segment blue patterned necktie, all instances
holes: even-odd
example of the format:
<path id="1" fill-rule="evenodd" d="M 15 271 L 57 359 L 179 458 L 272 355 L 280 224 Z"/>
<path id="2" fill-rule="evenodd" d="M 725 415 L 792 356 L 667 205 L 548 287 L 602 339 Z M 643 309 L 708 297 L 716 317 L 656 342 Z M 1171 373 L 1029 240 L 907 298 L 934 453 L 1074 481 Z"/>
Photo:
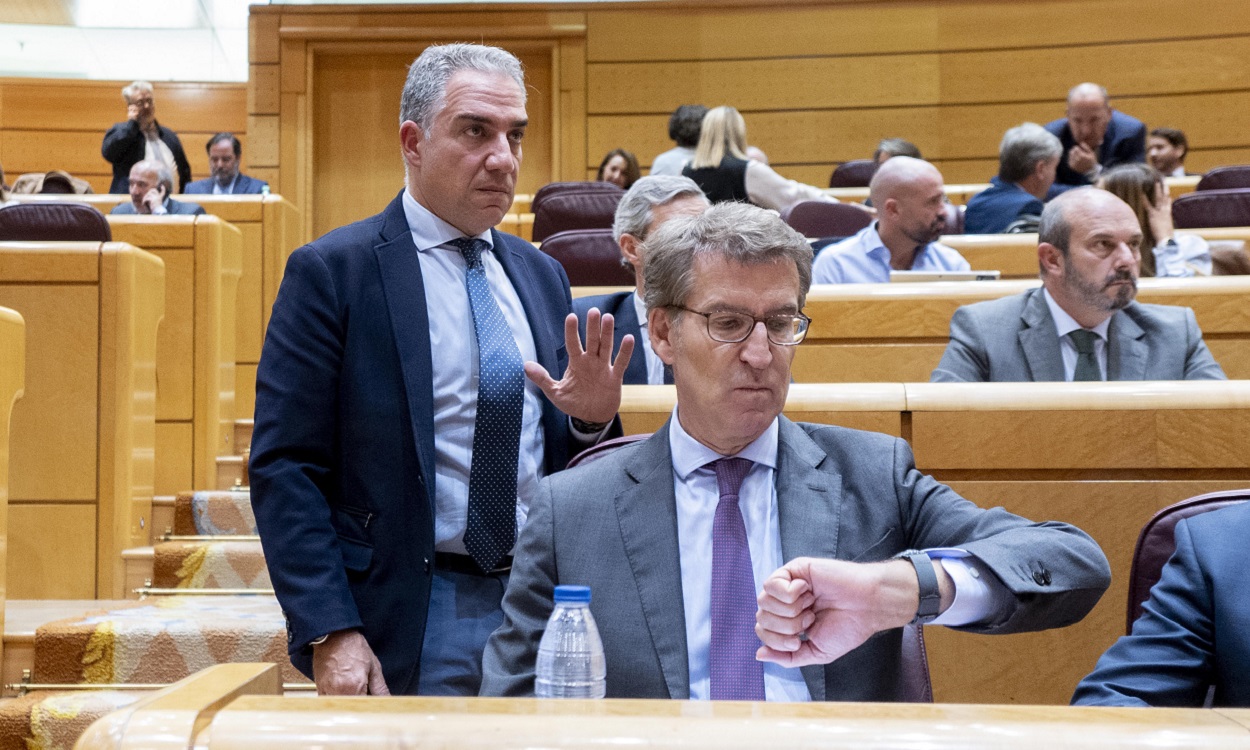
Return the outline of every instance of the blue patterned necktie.
<path id="1" fill-rule="evenodd" d="M 746 530 L 739 504 L 739 489 L 754 462 L 741 458 L 723 458 L 711 463 L 716 474 L 720 498 L 714 515 L 711 602 L 711 634 L 709 656 L 710 678 L 710 695 L 713 700 L 765 700 L 763 664 L 754 658 L 761 643 L 754 630 L 757 604 L 754 576 Z"/>
<path id="2" fill-rule="evenodd" d="M 464 256 L 466 263 L 466 282 L 478 348 L 478 391 L 470 474 L 467 523 L 464 539 L 465 549 L 483 571 L 492 571 L 515 543 L 518 457 L 523 410 L 524 379 L 522 358 L 511 330 L 489 286 L 481 256 L 489 246 L 483 239 L 459 238 L 450 241 Z"/>

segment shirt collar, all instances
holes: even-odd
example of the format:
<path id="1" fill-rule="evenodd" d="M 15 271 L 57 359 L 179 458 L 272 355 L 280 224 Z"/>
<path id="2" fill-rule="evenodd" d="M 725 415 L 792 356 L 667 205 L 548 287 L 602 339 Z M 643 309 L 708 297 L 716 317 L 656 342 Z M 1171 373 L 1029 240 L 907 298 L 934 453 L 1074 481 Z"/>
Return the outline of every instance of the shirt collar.
<path id="1" fill-rule="evenodd" d="M 1058 304 L 1043 286 L 1043 294 L 1052 316 L 1058 336 L 1061 340 L 1071 332 L 1083 327 L 1062 308 Z M 1112 315 L 1090 330 L 1099 336 L 1102 340 L 1106 341 Z"/>
<path id="2" fill-rule="evenodd" d="M 446 244 L 452 240 L 466 236 L 462 232 L 440 218 L 415 200 L 406 188 L 402 194 L 402 202 L 406 219 L 418 251 L 423 252 Z M 493 249 L 492 231 L 488 229 L 475 237 L 485 241 Z"/>
<path id="3" fill-rule="evenodd" d="M 861 232 L 864 232 L 863 243 L 867 254 L 880 258 L 888 267 L 892 258 L 890 250 L 885 246 L 879 234 L 879 222 L 875 220 Z M 929 243 L 918 245 L 912 261 L 912 269 L 919 264 L 921 259 L 935 243 Z"/>
<path id="4" fill-rule="evenodd" d="M 636 290 L 631 294 L 640 329 L 648 329 L 648 324 L 647 312 L 645 303 Z"/>
<path id="5" fill-rule="evenodd" d="M 688 434 L 683 428 L 678 417 L 679 405 L 674 411 L 669 423 L 670 449 L 675 473 L 680 480 L 685 482 L 693 472 L 724 456 L 702 444 Z M 776 469 L 778 447 L 778 420 L 775 418 L 764 432 L 741 451 L 734 455 L 771 468 Z"/>

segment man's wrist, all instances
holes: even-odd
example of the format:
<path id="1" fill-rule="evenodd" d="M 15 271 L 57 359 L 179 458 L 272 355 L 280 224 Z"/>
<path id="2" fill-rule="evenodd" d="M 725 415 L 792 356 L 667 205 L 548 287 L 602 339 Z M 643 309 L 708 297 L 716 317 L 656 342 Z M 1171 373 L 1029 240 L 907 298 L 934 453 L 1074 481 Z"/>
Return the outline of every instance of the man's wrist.
<path id="1" fill-rule="evenodd" d="M 612 420 L 601 422 L 592 422 L 583 420 L 576 417 L 570 416 L 571 425 L 577 431 L 587 435 L 596 435 L 604 430 L 611 424 Z"/>
<path id="2" fill-rule="evenodd" d="M 935 563 L 925 551 L 915 550 L 908 550 L 896 556 L 910 564 L 917 581 L 917 605 L 909 624 L 926 624 L 936 619 L 942 610 L 942 597 Z"/>

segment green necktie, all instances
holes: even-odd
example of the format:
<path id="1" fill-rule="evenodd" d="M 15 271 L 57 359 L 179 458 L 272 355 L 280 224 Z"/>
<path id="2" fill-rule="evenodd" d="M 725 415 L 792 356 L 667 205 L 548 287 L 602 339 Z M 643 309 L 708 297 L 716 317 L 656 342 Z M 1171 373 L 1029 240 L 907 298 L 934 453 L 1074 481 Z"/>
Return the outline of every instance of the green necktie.
<path id="1" fill-rule="evenodd" d="M 1074 374 L 1073 381 L 1099 381 L 1104 380 L 1095 354 L 1095 341 L 1098 335 L 1087 329 L 1075 329 L 1068 334 L 1074 344 L 1078 354 Z"/>

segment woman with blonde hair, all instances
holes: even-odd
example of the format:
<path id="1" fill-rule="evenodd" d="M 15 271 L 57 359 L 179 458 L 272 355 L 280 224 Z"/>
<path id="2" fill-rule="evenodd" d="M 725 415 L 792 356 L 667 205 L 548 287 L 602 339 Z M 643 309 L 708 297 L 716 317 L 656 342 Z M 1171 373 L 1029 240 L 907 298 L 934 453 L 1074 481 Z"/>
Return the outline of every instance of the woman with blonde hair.
<path id="1" fill-rule="evenodd" d="M 767 165 L 747 158 L 746 127 L 742 116 L 734 107 L 722 106 L 708 111 L 703 120 L 698 144 L 694 158 L 684 169 L 682 174 L 694 180 L 712 203 L 731 201 L 749 202 L 759 206 L 783 212 L 798 202 L 809 200 L 838 202 L 817 188 L 784 178 Z"/>
<path id="2" fill-rule="evenodd" d="M 1195 234 L 1175 232 L 1171 212 L 1171 197 L 1161 174 L 1149 165 L 1138 163 L 1119 165 L 1103 173 L 1097 182 L 1097 187 L 1108 191 L 1125 201 L 1136 213 L 1143 235 L 1140 268 L 1140 276 L 1182 277 L 1212 275 L 1211 247 L 1206 240 Z"/>

